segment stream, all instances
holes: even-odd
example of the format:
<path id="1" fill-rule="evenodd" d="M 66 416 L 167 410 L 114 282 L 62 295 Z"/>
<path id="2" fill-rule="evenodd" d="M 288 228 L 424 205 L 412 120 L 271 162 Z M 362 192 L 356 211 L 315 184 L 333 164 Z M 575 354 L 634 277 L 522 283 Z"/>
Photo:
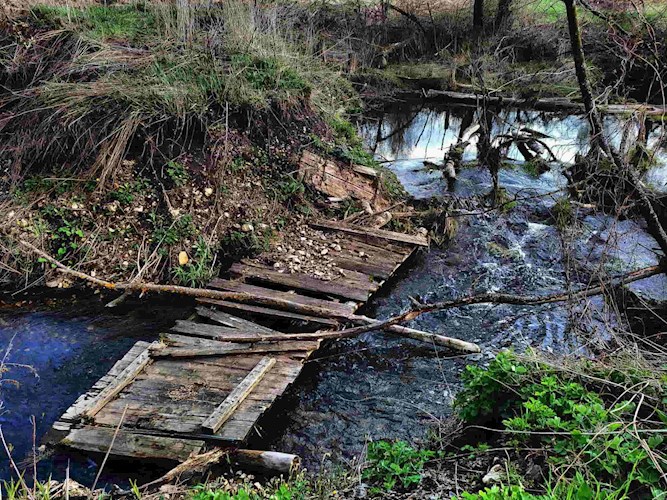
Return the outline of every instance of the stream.
<path id="1" fill-rule="evenodd" d="M 602 346 L 620 325 L 613 308 L 597 297 L 571 307 L 555 304 L 535 307 L 479 305 L 427 314 L 408 326 L 479 343 L 484 354 L 463 357 L 378 331 L 328 344 L 308 364 L 300 378 L 261 425 L 255 445 L 300 455 L 309 470 L 318 469 L 326 460 L 345 461 L 361 453 L 368 439 L 405 439 L 416 443 L 427 438 L 429 431 L 450 414 L 462 371 L 470 362 L 487 363 L 499 349 L 510 347 L 520 351 L 530 346 L 553 352 L 589 355 L 592 345 Z M 410 298 L 431 302 L 489 290 L 534 295 L 555 293 L 581 285 L 601 270 L 620 272 L 656 263 L 655 242 L 640 223 L 583 211 L 577 214 L 581 228 L 576 237 L 565 239 L 557 229 L 551 210 L 565 183 L 560 163 L 553 163 L 549 171 L 536 177 L 522 168 L 517 151 L 509 151 L 515 166 L 501 170 L 500 185 L 523 200 L 507 213 L 460 208 L 457 213 L 458 232 L 448 247 L 420 253 L 367 307 L 365 313 L 384 319 L 412 307 Z M 33 431 L 30 416 L 35 415 L 37 441 L 65 409 L 113 365 L 137 340 L 149 340 L 189 313 L 189 305 L 126 306 L 112 314 L 95 303 L 75 302 L 61 309 L 32 311 L 0 309 L 0 347 L 8 362 L 32 366 L 28 369 L 14 366 L 3 376 L 0 424 L 16 461 L 21 461 L 31 452 Z M 368 117 L 359 128 L 368 147 L 394 172 L 410 194 L 418 199 L 451 195 L 440 173 L 424 170 L 422 160 L 440 161 L 474 110 L 403 103 Z M 493 118 L 493 134 L 522 125 L 550 136 L 546 141 L 560 161 L 566 163 L 585 150 L 588 131 L 586 120 L 576 117 L 506 109 Z M 39 464 L 38 476 L 63 477 L 68 462 L 80 482 L 91 483 L 98 466 L 88 459 L 57 454 Z M 492 178 L 483 167 L 462 168 L 453 194 L 460 199 L 489 192 Z M 644 181 L 656 191 L 667 192 L 667 153 L 661 149 Z M 667 301 L 665 275 L 637 282 L 636 292 Z M 118 470 L 106 475 L 105 482 L 121 481 L 144 472 L 134 467 L 132 472 Z M 622 139 L 621 124 L 610 118 L 605 124 L 618 145 Z M 568 273 L 564 267 L 564 250 L 581 265 L 576 273 Z M 9 477 L 9 465 L 4 455 L 0 459 L 0 480 Z M 648 144 L 658 145 L 662 134 L 655 129 Z M 472 144 L 463 159 L 474 161 L 476 147 Z"/>

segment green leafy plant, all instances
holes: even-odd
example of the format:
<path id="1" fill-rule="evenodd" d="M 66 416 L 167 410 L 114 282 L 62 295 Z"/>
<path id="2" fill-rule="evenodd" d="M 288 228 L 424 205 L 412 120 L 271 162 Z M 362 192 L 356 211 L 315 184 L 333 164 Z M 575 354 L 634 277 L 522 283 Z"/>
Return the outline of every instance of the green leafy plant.
<path id="1" fill-rule="evenodd" d="M 187 171 L 184 165 L 178 162 L 174 161 L 170 161 L 167 163 L 166 172 L 168 177 L 176 187 L 182 187 L 188 182 L 189 176 Z"/>
<path id="2" fill-rule="evenodd" d="M 436 455 L 434 451 L 424 450 L 416 450 L 404 441 L 377 441 L 369 444 L 367 454 L 367 465 L 363 472 L 362 477 L 374 484 L 374 491 L 378 492 L 382 490 L 391 491 L 398 485 L 406 489 L 419 484 L 422 478 L 421 473 L 425 463 Z"/>
<path id="3" fill-rule="evenodd" d="M 154 212 L 150 212 L 149 217 L 153 226 L 153 232 L 152 239 L 155 244 L 163 244 L 169 246 L 173 245 L 195 234 L 196 230 L 191 215 L 187 214 L 178 218 L 169 224 L 165 221 L 163 217 Z"/>
<path id="4" fill-rule="evenodd" d="M 634 396 L 629 392 L 609 393 L 609 386 L 604 383 L 613 374 L 616 386 L 634 387 L 642 378 L 633 371 L 601 370 L 591 362 L 579 368 L 591 376 L 579 379 L 567 370 L 561 370 L 537 361 L 528 362 L 509 352 L 502 352 L 485 368 L 469 366 L 463 374 L 464 388 L 457 396 L 456 407 L 460 416 L 467 421 L 500 421 L 509 434 L 508 446 L 536 446 L 546 449 L 548 464 L 561 475 L 579 470 L 588 481 L 594 480 L 608 483 L 617 491 L 628 488 L 630 483 L 653 492 L 660 491 L 660 473 L 655 461 L 662 467 L 666 465 L 660 457 L 667 450 L 662 433 L 652 431 L 663 428 L 667 418 L 664 383 L 652 397 L 656 402 L 649 411 L 655 413 L 661 421 L 642 420 L 637 422 L 638 407 Z M 645 373 L 644 382 L 651 376 Z"/>
<path id="5" fill-rule="evenodd" d="M 209 281 L 213 273 L 214 251 L 201 235 L 194 246 L 194 252 L 193 256 L 188 263 L 182 266 L 178 266 L 173 269 L 173 275 L 176 281 L 184 286 L 197 287 L 202 285 Z"/>

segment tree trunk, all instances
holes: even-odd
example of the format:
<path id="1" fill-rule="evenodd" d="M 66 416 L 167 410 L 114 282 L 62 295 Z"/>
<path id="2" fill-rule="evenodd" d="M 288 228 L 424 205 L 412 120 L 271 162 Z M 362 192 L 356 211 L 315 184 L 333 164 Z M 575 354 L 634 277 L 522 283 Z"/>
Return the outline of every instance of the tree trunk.
<path id="1" fill-rule="evenodd" d="M 511 12 L 512 0 L 499 0 L 494 25 L 494 29 L 497 30 L 501 29 L 506 26 L 509 26 L 511 19 Z"/>
<path id="2" fill-rule="evenodd" d="M 476 31 L 482 31 L 484 24 L 484 0 L 474 0 L 473 9 L 473 25 Z"/>
<path id="3" fill-rule="evenodd" d="M 575 65 L 575 69 L 583 101 L 591 128 L 593 144 L 598 146 L 614 164 L 620 180 L 626 184 L 626 191 L 632 194 L 638 203 L 643 216 L 647 223 L 649 230 L 656 239 L 664 255 L 667 256 L 667 234 L 662 226 L 650 200 L 643 188 L 638 175 L 631 167 L 624 162 L 619 153 L 611 147 L 605 136 L 600 115 L 596 107 L 587 73 L 580 30 L 574 0 L 563 0 L 566 7 L 567 18 L 573 57 Z"/>

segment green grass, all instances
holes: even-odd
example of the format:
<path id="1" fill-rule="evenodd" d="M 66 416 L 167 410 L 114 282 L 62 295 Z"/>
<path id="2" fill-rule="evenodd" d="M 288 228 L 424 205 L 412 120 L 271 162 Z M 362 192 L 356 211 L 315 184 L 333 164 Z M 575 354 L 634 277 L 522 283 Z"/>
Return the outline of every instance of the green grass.
<path id="1" fill-rule="evenodd" d="M 72 30 L 84 37 L 99 42 L 120 40 L 136 42 L 156 35 L 156 19 L 152 12 L 137 5 L 129 5 L 108 7 L 104 6 L 90 6 L 83 8 L 78 8 L 63 6 L 51 6 L 41 5 L 33 8 L 32 13 L 39 19 L 52 26 L 61 26 Z"/>

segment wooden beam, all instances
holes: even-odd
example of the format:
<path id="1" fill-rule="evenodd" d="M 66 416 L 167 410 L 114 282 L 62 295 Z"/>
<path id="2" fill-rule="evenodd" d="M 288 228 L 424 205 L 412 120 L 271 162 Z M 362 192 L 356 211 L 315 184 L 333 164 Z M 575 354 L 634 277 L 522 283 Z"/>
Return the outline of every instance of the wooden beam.
<path id="1" fill-rule="evenodd" d="M 235 263 L 230 268 L 231 272 L 248 280 L 255 280 L 288 287 L 295 290 L 308 292 L 316 294 L 332 296 L 362 302 L 368 300 L 370 293 L 376 290 L 379 285 L 368 277 L 368 281 L 362 285 L 358 285 L 348 282 L 343 275 L 334 280 L 328 281 L 318 279 L 302 273 L 281 273 L 270 268 L 262 266 Z"/>
<path id="2" fill-rule="evenodd" d="M 321 221 L 309 224 L 316 228 L 337 231 L 355 236 L 365 240 L 382 240 L 419 246 L 429 247 L 428 239 L 424 236 L 416 235 L 411 235 L 395 232 L 358 226 L 354 226 L 338 222 L 330 221 Z"/>
<path id="3" fill-rule="evenodd" d="M 242 329 L 250 329 L 254 331 L 261 331 L 265 333 L 276 333 L 274 330 L 255 323 L 209 307 L 198 306 L 196 309 L 198 316 L 209 319 L 224 326 L 231 328 Z"/>
<path id="4" fill-rule="evenodd" d="M 144 459 L 161 459 L 182 462 L 188 459 L 191 454 L 200 452 L 204 446 L 204 441 L 151 435 L 137 433 L 121 428 L 116 436 L 113 447 L 110 451 L 110 455 L 115 456 L 130 457 Z M 116 429 L 109 427 L 85 426 L 77 429 L 73 429 L 60 444 L 64 446 L 83 451 L 103 454 L 108 451 Z"/>
<path id="5" fill-rule="evenodd" d="M 91 400 L 81 414 L 82 417 L 93 418 L 104 406 L 121 392 L 126 386 L 132 382 L 141 371 L 151 362 L 150 349 L 160 344 L 155 342 L 145 349 L 124 369 L 100 392 Z"/>
<path id="6" fill-rule="evenodd" d="M 270 303 L 272 307 L 308 315 L 346 319 L 358 308 L 359 303 L 344 303 L 310 297 L 294 293 L 273 290 L 240 282 L 215 278 L 207 285 L 211 288 L 247 294 L 255 298 L 257 305 L 266 305 Z"/>
<path id="7" fill-rule="evenodd" d="M 213 434 L 217 433 L 225 422 L 231 417 L 234 412 L 248 396 L 270 370 L 276 362 L 275 358 L 264 357 L 243 380 L 227 397 L 205 421 L 202 425 L 203 430 L 208 433 Z"/>
<path id="8" fill-rule="evenodd" d="M 252 314 L 278 319 L 304 322 L 322 325 L 332 327 L 338 326 L 338 321 L 333 319 L 301 314 L 293 312 L 285 311 L 247 304 L 238 303 L 227 301 L 203 298 L 197 302 L 213 305 L 228 310 L 241 313 Z"/>
<path id="9" fill-rule="evenodd" d="M 302 352 L 308 353 L 316 350 L 319 346 L 318 340 L 312 341 L 265 342 L 256 344 L 232 344 L 231 346 L 215 347 L 187 348 L 163 348 L 152 352 L 152 357 L 156 359 L 163 358 L 185 358 L 208 357 L 239 355 L 249 355 L 259 353 L 279 353 Z"/>

